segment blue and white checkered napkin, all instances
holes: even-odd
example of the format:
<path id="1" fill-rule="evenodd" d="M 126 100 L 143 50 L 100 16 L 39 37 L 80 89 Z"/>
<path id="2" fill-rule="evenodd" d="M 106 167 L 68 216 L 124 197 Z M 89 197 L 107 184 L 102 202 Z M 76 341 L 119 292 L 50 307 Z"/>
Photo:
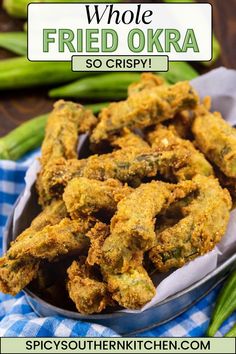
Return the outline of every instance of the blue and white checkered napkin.
<path id="1" fill-rule="evenodd" d="M 15 297 L 0 294 L 0 337 L 6 336 L 9 337 L 106 337 L 119 336 L 113 330 L 94 324 L 73 320 L 58 316 L 42 318 L 35 314 L 31 307 L 29 306 L 23 293 L 22 292 Z M 163 325 L 137 335 L 139 337 L 199 337 L 204 336 L 209 320 L 214 302 L 220 287 L 217 287 L 204 298 L 183 314 L 175 319 Z M 12 212 L 12 207 L 18 196 L 24 187 L 24 178 L 26 170 L 30 165 L 38 153 L 37 151 L 17 163 L 10 161 L 0 161 L 0 237 L 2 238 L 4 229 L 8 215 Z M 234 314 L 224 325 L 218 335 L 221 335 L 228 331 L 236 320 L 236 314 Z"/>

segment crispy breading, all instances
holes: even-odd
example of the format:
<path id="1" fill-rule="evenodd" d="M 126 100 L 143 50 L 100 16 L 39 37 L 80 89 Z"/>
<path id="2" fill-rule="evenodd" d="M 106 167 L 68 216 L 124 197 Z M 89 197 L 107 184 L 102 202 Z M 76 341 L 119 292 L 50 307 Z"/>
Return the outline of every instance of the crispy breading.
<path id="1" fill-rule="evenodd" d="M 89 245 L 89 240 L 85 235 L 94 224 L 93 220 L 70 220 L 69 218 L 65 218 L 55 225 L 48 225 L 39 231 L 35 231 L 29 228 L 14 241 L 4 257 L 0 259 L 0 290 L 14 295 L 18 292 L 32 280 L 36 276 L 39 264 L 41 260 L 46 260 L 51 261 L 65 255 L 78 254 L 87 250 Z M 21 279 L 21 274 L 27 274 L 26 279 Z M 11 276 L 9 279 L 8 277 L 11 272 Z"/>
<path id="2" fill-rule="evenodd" d="M 73 261 L 73 262 L 67 271 L 68 275 L 68 279 L 67 286 L 69 295 L 75 304 L 77 309 L 80 313 L 85 314 L 99 313 L 105 309 L 109 301 L 108 296 L 107 286 L 104 282 L 97 280 L 92 267 L 82 262 Z"/>
<path id="3" fill-rule="evenodd" d="M 161 76 L 155 75 L 151 73 L 143 73 L 142 72 L 141 77 L 139 82 L 132 83 L 134 84 L 129 85 L 128 90 L 128 96 L 138 93 L 144 90 L 148 90 L 158 86 L 164 85 L 165 83 L 164 79 Z"/>
<path id="4" fill-rule="evenodd" d="M 128 127 L 129 129 L 138 128 L 142 129 L 174 117 L 176 113 L 186 108 L 194 108 L 198 102 L 198 96 L 188 82 L 180 82 L 172 86 L 161 86 L 154 87 L 149 90 L 144 90 L 136 94 L 132 94 L 126 101 L 121 101 L 117 103 L 113 103 L 102 110 L 99 116 L 99 122 L 93 131 L 90 139 L 92 144 L 97 144 L 104 140 L 108 140 L 119 132 L 121 128 Z"/>
<path id="5" fill-rule="evenodd" d="M 112 299 L 116 300 L 119 304 L 121 306 L 132 309 L 138 309 L 150 301 L 155 294 L 156 290 L 148 274 L 142 265 L 142 258 L 135 268 L 129 268 L 128 271 L 122 274 L 116 274 L 108 271 L 107 267 L 104 267 L 102 262 L 103 256 L 102 247 L 106 239 L 109 235 L 110 230 L 109 226 L 99 222 L 89 231 L 88 236 L 91 241 L 87 259 L 87 263 L 93 266 L 94 264 L 100 265 L 103 276 L 107 283 L 108 289 L 111 295 Z"/>
<path id="6" fill-rule="evenodd" d="M 78 253 L 88 248 L 88 240 L 85 235 L 94 224 L 94 219 L 82 219 L 72 220 L 68 218 L 63 218 L 58 224 L 46 226 L 41 230 L 32 234 L 33 233 L 28 233 L 12 242 L 10 249 L 7 252 L 7 256 L 11 259 L 18 259 L 26 255 L 40 259 L 46 259 L 50 261 L 60 256 L 69 254 Z"/>
<path id="7" fill-rule="evenodd" d="M 23 239 L 28 236 L 26 235 L 31 235 L 31 236 L 36 232 L 41 230 L 46 226 L 51 225 L 55 225 L 60 222 L 63 218 L 67 217 L 68 215 L 64 201 L 59 199 L 60 200 L 54 200 L 50 205 L 46 206 L 44 210 L 35 217 L 32 222 L 30 226 L 20 234 L 17 238 L 17 242 L 18 242 L 22 239 Z"/>
<path id="8" fill-rule="evenodd" d="M 144 141 L 140 135 L 136 134 L 128 129 L 126 128 L 124 129 L 123 130 L 121 136 L 117 137 L 116 137 L 112 140 L 111 144 L 113 147 L 122 149 L 127 148 L 138 148 L 136 147 L 144 148 L 144 149 L 149 147 L 149 145 L 145 140 Z"/>
<path id="9" fill-rule="evenodd" d="M 90 266 L 97 265 L 101 266 L 102 265 L 102 261 L 103 253 L 102 249 L 105 239 L 109 236 L 110 232 L 110 226 L 101 222 L 97 222 L 94 227 L 90 229 L 90 230 L 87 234 L 90 240 L 90 245 L 87 258 L 86 260 L 87 262 Z"/>
<path id="10" fill-rule="evenodd" d="M 218 180 L 212 177 L 198 175 L 193 178 L 193 183 L 197 184 L 197 193 L 187 206 L 184 202 L 181 208 L 182 217 L 172 227 L 167 227 L 162 231 L 156 233 L 156 244 L 149 253 L 150 259 L 158 270 L 164 272 L 169 270 L 174 267 L 180 267 L 189 261 L 212 250 L 221 239 L 226 230 L 229 219 L 232 204 L 230 196 L 227 190 L 220 187 Z"/>
<path id="11" fill-rule="evenodd" d="M 130 86 L 127 100 L 111 104 L 101 112 L 98 119 L 81 105 L 72 102 L 58 101 L 49 117 L 42 149 L 41 170 L 37 177 L 37 187 L 40 203 L 44 209 L 32 222 L 30 226 L 13 241 L 7 253 L 0 260 L 0 291 L 14 295 L 30 283 L 30 289 L 50 303 L 63 308 L 70 308 L 72 299 L 78 311 L 83 314 L 100 313 L 109 306 L 119 305 L 131 309 L 140 309 L 154 297 L 156 290 L 147 270 L 165 272 L 183 265 L 189 261 L 212 250 L 225 233 L 232 206 L 232 201 L 228 191 L 222 188 L 214 175 L 214 168 L 222 186 L 226 186 L 236 197 L 236 130 L 230 127 L 218 113 L 209 113 L 210 101 L 208 97 L 200 105 L 198 95 L 187 81 L 170 86 L 154 74 L 143 74 L 140 81 Z M 86 132 L 89 137 L 80 156 L 88 157 L 78 160 L 78 135 Z M 101 155 L 91 155 L 91 151 L 99 151 Z M 193 142 L 193 133 L 200 153 Z M 212 167 L 206 158 L 212 162 Z"/>
<path id="12" fill-rule="evenodd" d="M 37 275 L 38 270 L 39 266 L 39 260 L 29 257 L 23 257 L 19 259 L 15 259 L 11 260 L 7 256 L 3 256 L 0 260 L 0 291 L 6 294 L 16 295 L 18 293 L 34 279 Z"/>
<path id="13" fill-rule="evenodd" d="M 54 104 L 54 108 L 48 118 L 44 140 L 42 146 L 42 151 L 41 164 L 45 167 L 47 163 L 55 158 L 64 157 L 62 158 L 69 159 L 76 158 L 77 154 L 78 134 L 87 132 L 96 125 L 97 119 L 90 110 L 86 110 L 82 105 L 67 101 L 59 100 Z"/>
<path id="14" fill-rule="evenodd" d="M 21 259 L 10 259 L 7 255 L 0 258 L 0 290 L 6 293 L 16 294 L 29 283 L 37 274 L 39 263 L 37 259 L 32 259 L 26 255 L 27 256 L 22 255 Z M 37 232 L 41 230 L 48 225 L 54 225 L 60 222 L 60 220 L 67 216 L 67 213 L 64 202 L 62 200 L 58 200 L 53 202 L 42 211 L 32 222 L 29 228 L 22 232 L 17 238 L 18 242 L 23 239 L 29 235 L 33 236 Z"/>
<path id="15" fill-rule="evenodd" d="M 103 273 L 108 285 L 108 289 L 111 294 L 113 299 L 115 300 L 122 306 L 129 309 L 139 309 L 152 299 L 156 293 L 156 290 L 153 284 L 151 279 L 146 271 L 141 264 L 134 268 L 129 268 L 128 271 L 122 274 L 117 274 L 109 273 L 105 272 Z"/>
<path id="16" fill-rule="evenodd" d="M 106 180 L 110 178 L 117 179 L 122 182 L 136 185 L 140 184 L 143 177 L 154 177 L 160 171 L 167 168 L 175 174 L 178 169 L 184 165 L 188 156 L 188 151 L 179 150 L 169 151 L 159 151 L 149 148 L 128 148 L 115 151 L 112 153 L 100 155 L 93 155 L 87 159 L 77 160 L 70 160 L 60 159 L 47 166 L 47 169 L 41 171 L 40 178 L 37 185 L 41 203 L 50 202 L 51 198 L 62 196 L 65 187 L 72 178 L 79 177 L 84 177 L 99 180 Z"/>
<path id="17" fill-rule="evenodd" d="M 195 175 L 199 174 L 207 176 L 214 175 L 213 169 L 209 162 L 207 161 L 202 153 L 196 149 L 192 143 L 188 140 L 181 139 L 175 132 L 172 128 L 168 128 L 160 124 L 156 126 L 155 130 L 149 133 L 147 137 L 149 141 L 153 148 L 157 148 L 161 151 L 170 150 L 175 150 L 176 148 L 186 150 L 189 152 L 189 156 L 186 165 L 181 168 L 177 171 L 175 176 L 178 181 L 192 179 Z M 168 170 L 166 174 L 168 178 Z"/>
<path id="18" fill-rule="evenodd" d="M 210 113 L 203 105 L 196 110 L 196 117 L 193 124 L 192 129 L 198 148 L 203 152 L 210 161 L 214 162 L 225 175 L 232 178 L 236 178 L 236 129 L 232 127 L 224 120 L 219 112 Z"/>
<path id="19" fill-rule="evenodd" d="M 116 209 L 117 203 L 127 195 L 132 192 L 132 188 L 129 187 L 114 179 L 109 179 L 105 181 L 100 181 L 83 177 L 79 177 L 71 180 L 66 187 L 63 195 L 63 199 L 65 203 L 68 212 L 72 218 L 76 218 L 82 215 L 90 215 L 102 210 L 110 213 L 108 214 L 113 214 Z"/>
<path id="20" fill-rule="evenodd" d="M 103 266 L 109 271 L 116 273 L 122 273 L 140 263 L 140 259 L 142 260 L 143 253 L 154 247 L 156 241 L 155 228 L 155 217 L 177 199 L 183 198 L 188 194 L 193 191 L 196 187 L 194 183 L 190 181 L 186 181 L 175 185 L 157 181 L 152 181 L 151 183 L 143 184 L 132 192 L 131 194 L 119 202 L 117 207 L 117 211 L 111 221 L 111 234 L 105 241 L 103 247 Z"/>

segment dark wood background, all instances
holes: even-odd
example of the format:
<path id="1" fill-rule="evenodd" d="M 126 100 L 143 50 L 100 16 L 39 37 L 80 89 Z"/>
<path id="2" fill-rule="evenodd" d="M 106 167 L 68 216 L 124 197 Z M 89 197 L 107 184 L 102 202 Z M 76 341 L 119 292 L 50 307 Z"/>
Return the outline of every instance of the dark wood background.
<path id="1" fill-rule="evenodd" d="M 37 89 L 21 90 L 0 93 L 0 136 L 5 134 L 26 120 L 38 115 L 49 111 L 52 107 L 53 101 L 47 98 L 47 88 L 41 88 Z M 229 68 L 236 68 L 236 0 L 211 0 L 209 1 L 204 1 L 211 3 L 213 7 L 213 23 L 215 33 L 221 45 L 222 50 L 221 59 L 213 66 L 215 67 L 223 65 Z M 2 0 L 0 0 L 0 32 L 17 30 L 21 30 L 24 22 L 10 18 L 2 9 Z M 12 55 L 5 51 L 0 49 L 0 59 L 12 56 Z M 201 72 L 205 72 L 207 70 L 203 67 L 199 67 Z M 161 1 L 153 1 L 157 3 Z"/>

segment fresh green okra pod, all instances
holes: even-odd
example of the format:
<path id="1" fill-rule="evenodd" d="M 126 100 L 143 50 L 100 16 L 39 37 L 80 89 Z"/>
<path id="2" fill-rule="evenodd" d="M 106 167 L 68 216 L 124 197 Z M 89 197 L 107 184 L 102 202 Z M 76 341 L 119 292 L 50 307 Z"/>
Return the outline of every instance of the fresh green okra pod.
<path id="1" fill-rule="evenodd" d="M 43 140 L 44 136 L 45 128 L 48 116 L 48 114 L 44 114 L 28 121 L 22 124 L 9 133 L 5 136 L 0 138 L 0 159 L 16 160 L 23 156 L 26 153 L 40 146 Z M 109 104 L 105 102 L 89 105 L 85 105 L 85 107 L 92 110 L 95 115 L 103 108 Z"/>
<path id="2" fill-rule="evenodd" d="M 12 89 L 16 89 L 46 85 L 59 84 L 64 82 L 68 82 L 86 76 L 91 75 L 91 72 L 71 72 L 71 62 L 32 62 L 28 61 L 24 56 L 19 58 L 14 58 L 2 60 L 0 62 L 0 90 Z"/>
<path id="3" fill-rule="evenodd" d="M 222 324 L 236 309 L 236 271 L 234 271 L 229 277 L 225 284 L 221 290 L 216 302 L 216 304 L 213 313 L 210 325 L 207 331 L 207 335 L 211 337 L 212 336 L 213 336 Z"/>
<path id="4" fill-rule="evenodd" d="M 6 49 L 16 54 L 21 55 L 26 55 L 27 53 L 27 34 L 23 32 L 0 32 L 0 48 Z"/>
<path id="5" fill-rule="evenodd" d="M 64 86 L 58 88 L 52 89 L 49 93 L 49 97 L 58 97 L 83 98 L 91 98 L 95 100 L 97 99 L 116 100 L 125 98 L 127 95 L 127 90 L 129 85 L 134 82 L 140 80 L 140 74 L 136 73 L 106 73 L 108 74 L 103 74 L 98 77 L 94 76 L 89 77 L 81 79 Z"/>
<path id="6" fill-rule="evenodd" d="M 159 72 L 158 75 L 162 76 L 168 83 L 173 84 L 174 84 L 180 81 L 189 81 L 195 78 L 199 75 L 197 71 L 189 64 L 185 62 L 169 62 L 169 68 L 167 72 Z"/>
<path id="7" fill-rule="evenodd" d="M 235 339 L 236 335 L 236 323 L 230 330 L 230 331 L 226 333 L 225 337 L 234 337 Z"/>

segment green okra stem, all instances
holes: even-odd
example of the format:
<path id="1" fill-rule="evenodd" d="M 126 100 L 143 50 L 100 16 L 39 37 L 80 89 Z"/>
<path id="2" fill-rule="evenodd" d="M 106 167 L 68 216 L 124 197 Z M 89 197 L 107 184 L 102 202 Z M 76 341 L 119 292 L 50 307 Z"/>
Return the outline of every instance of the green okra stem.
<path id="1" fill-rule="evenodd" d="M 101 99 L 112 100 L 112 99 L 116 100 L 125 98 L 127 95 L 127 90 L 129 85 L 134 82 L 140 80 L 140 74 L 136 73 L 109 73 L 107 74 L 103 74 L 98 77 L 89 77 L 81 79 L 64 86 L 58 88 L 52 89 L 49 93 L 49 97 L 59 97 L 84 98 Z"/>
<path id="2" fill-rule="evenodd" d="M 46 114 L 30 120 L 24 123 L 18 127 L 5 136 L 0 139 L 0 159 L 6 159 L 16 160 L 19 158 L 25 153 L 39 146 L 43 140 L 45 127 L 48 115 Z"/>
<path id="3" fill-rule="evenodd" d="M 216 302 L 210 325 L 207 331 L 207 335 L 211 337 L 212 336 L 213 336 L 222 324 L 236 309 L 236 271 L 234 271 L 230 276 L 221 290 Z"/>
<path id="4" fill-rule="evenodd" d="M 21 55 L 26 55 L 27 53 L 27 37 L 26 33 L 22 32 L 1 32 L 0 35 L 0 48 L 6 49 L 16 54 Z"/>
<path id="5" fill-rule="evenodd" d="M 91 76 L 87 77 L 57 88 L 55 88 L 49 91 L 49 96 L 55 98 L 65 97 L 76 98 L 90 98 L 94 99 L 117 100 L 125 98 L 127 95 L 128 86 L 133 83 L 140 80 L 140 74 L 131 72 L 127 73 L 121 73 L 109 73 L 100 75 L 99 78 Z M 157 74 L 161 76 L 169 83 L 173 84 L 179 81 L 191 80 L 198 76 L 198 73 L 188 64 L 184 62 L 170 62 L 169 71 L 167 72 L 161 72 Z"/>
<path id="6" fill-rule="evenodd" d="M 26 153 L 40 146 L 43 140 L 45 131 L 46 121 L 47 123 L 48 114 L 44 114 L 30 120 L 22 124 L 0 139 L 0 159 L 7 160 L 16 160 L 23 156 Z M 91 105 L 86 105 L 86 108 L 91 109 L 95 115 L 96 114 L 109 103 L 103 102 Z"/>
<path id="7" fill-rule="evenodd" d="M 230 330 L 230 331 L 225 334 L 225 337 L 231 337 L 235 338 L 236 336 L 236 323 Z"/>
<path id="8" fill-rule="evenodd" d="M 65 82 L 67 82 L 90 75 L 91 75 L 91 72 L 71 72 L 71 62 L 31 62 L 25 57 L 21 57 L 19 58 L 13 58 L 0 61 L 0 90 L 12 89 L 16 89 L 46 85 L 59 84 Z"/>
<path id="9" fill-rule="evenodd" d="M 177 83 L 179 81 L 189 81 L 195 78 L 199 75 L 197 71 L 189 64 L 185 62 L 169 62 L 169 69 L 167 72 L 163 72 L 157 73 L 165 79 L 168 83 L 173 84 Z"/>

